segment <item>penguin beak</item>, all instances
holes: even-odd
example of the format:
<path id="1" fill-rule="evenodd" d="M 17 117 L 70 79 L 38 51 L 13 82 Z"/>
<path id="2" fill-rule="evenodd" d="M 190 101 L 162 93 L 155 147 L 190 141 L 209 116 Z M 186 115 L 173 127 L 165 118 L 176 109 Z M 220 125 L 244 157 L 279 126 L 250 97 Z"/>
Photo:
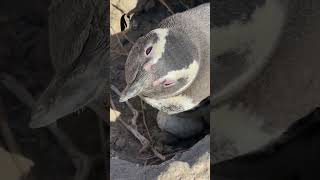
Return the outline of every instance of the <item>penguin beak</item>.
<path id="1" fill-rule="evenodd" d="M 142 92 L 144 85 L 145 80 L 139 80 L 141 81 L 136 81 L 131 84 L 132 85 L 127 85 L 127 86 L 123 91 L 120 97 L 119 103 L 120 102 L 124 102 L 136 96 Z"/>

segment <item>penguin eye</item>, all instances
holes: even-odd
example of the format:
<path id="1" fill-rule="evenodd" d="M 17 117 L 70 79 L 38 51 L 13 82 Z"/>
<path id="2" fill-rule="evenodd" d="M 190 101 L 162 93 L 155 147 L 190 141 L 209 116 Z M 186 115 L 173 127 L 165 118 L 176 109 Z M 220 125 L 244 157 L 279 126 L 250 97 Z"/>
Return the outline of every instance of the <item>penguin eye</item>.
<path id="1" fill-rule="evenodd" d="M 152 49 L 152 45 L 150 48 L 149 46 L 146 50 L 146 55 L 149 55 Z"/>

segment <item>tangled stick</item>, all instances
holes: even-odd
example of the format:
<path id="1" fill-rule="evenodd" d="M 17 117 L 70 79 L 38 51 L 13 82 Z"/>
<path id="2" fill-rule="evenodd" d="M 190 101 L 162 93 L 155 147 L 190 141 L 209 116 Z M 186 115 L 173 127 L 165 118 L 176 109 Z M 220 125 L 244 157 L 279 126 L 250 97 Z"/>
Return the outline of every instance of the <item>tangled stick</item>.
<path id="1" fill-rule="evenodd" d="M 121 42 L 121 41 L 117 33 L 113 34 L 116 36 L 117 41 L 121 48 L 125 53 L 127 56 L 128 54 L 128 52 Z M 114 32 L 116 31 L 112 28 L 114 27 L 110 27 L 112 32 Z"/>
<path id="2" fill-rule="evenodd" d="M 133 118 L 131 120 L 131 125 L 135 128 L 133 129 L 137 130 L 137 124 L 136 124 L 139 113 L 138 112 L 132 105 L 130 102 L 126 101 L 125 103 L 126 103 L 128 107 L 131 111 L 133 114 Z M 119 96 L 121 95 L 120 91 L 113 85 L 111 85 L 111 89 Z M 110 99 L 112 100 L 111 97 Z"/>
<path id="3" fill-rule="evenodd" d="M 141 106 L 142 110 L 143 119 L 143 123 L 145 127 L 150 140 L 151 142 L 152 140 L 152 138 L 150 134 L 149 129 L 146 123 L 144 109 L 143 101 L 140 99 Z M 155 150 L 155 148 L 151 148 L 151 149 L 156 156 L 158 157 L 162 157 L 162 159 L 160 158 L 162 160 L 167 158 Z M 153 146 L 153 144 L 150 145 Z"/>
<path id="4" fill-rule="evenodd" d="M 175 14 L 174 13 L 173 11 L 165 1 L 166 0 L 158 0 L 161 4 L 165 6 L 171 14 Z"/>
<path id="5" fill-rule="evenodd" d="M 160 153 L 151 145 L 150 141 L 141 134 L 137 129 L 136 122 L 138 115 L 138 111 L 135 109 L 133 107 L 130 102 L 126 101 L 125 103 L 127 104 L 130 110 L 134 113 L 134 117 L 131 120 L 132 124 L 135 124 L 135 126 L 133 127 L 129 125 L 124 121 L 121 118 L 121 117 L 118 118 L 121 123 L 139 140 L 142 145 L 142 148 L 140 149 L 140 153 L 141 152 L 150 147 L 155 156 L 163 161 L 167 160 L 165 159 L 167 158 Z M 120 91 L 113 85 L 111 85 L 111 89 L 119 96 L 121 95 Z M 112 100 L 112 98 L 110 98 L 110 103 L 112 107 L 112 108 L 116 110 L 116 108 Z"/>
<path id="6" fill-rule="evenodd" d="M 142 100 L 140 97 L 140 101 L 142 113 L 143 123 L 147 131 L 148 136 L 150 140 L 151 142 L 152 140 L 152 138 L 150 134 L 149 129 L 146 123 L 144 109 L 144 105 Z"/>
<path id="7" fill-rule="evenodd" d="M 126 34 L 127 33 L 123 33 L 124 39 L 125 37 L 127 41 L 128 39 L 128 42 L 132 45 L 134 45 L 134 42 L 132 41 L 131 40 Z"/>
<path id="8" fill-rule="evenodd" d="M 180 4 L 186 8 L 186 9 L 190 9 L 191 8 L 187 5 L 181 0 L 179 0 Z"/>

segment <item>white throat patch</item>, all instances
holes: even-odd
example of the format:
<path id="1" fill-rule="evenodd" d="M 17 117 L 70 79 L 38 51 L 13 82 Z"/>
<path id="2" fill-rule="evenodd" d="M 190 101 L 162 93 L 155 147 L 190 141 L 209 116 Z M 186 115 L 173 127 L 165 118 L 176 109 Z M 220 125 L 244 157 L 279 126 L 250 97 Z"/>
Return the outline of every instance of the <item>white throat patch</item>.
<path id="1" fill-rule="evenodd" d="M 156 33 L 159 39 L 158 39 L 157 43 L 156 43 L 153 45 L 152 56 L 153 57 L 151 61 L 149 62 L 152 64 L 156 64 L 161 57 L 165 50 L 166 38 L 168 34 L 168 29 L 160 28 L 158 29 L 154 29 L 156 30 L 150 31 Z"/>

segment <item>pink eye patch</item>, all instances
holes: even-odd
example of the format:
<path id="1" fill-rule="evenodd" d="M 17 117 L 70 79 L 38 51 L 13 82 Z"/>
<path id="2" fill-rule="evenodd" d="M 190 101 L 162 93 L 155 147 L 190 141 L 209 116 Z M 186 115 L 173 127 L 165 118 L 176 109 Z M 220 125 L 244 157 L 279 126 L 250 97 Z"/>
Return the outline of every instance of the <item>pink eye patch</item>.
<path id="1" fill-rule="evenodd" d="M 170 87 L 170 86 L 174 85 L 175 81 L 174 80 L 170 80 L 166 79 L 163 83 L 164 86 L 166 87 Z"/>
<path id="2" fill-rule="evenodd" d="M 153 82 L 153 86 L 157 86 L 161 84 L 162 84 L 166 87 L 169 87 L 175 84 L 175 81 L 174 80 L 166 79 L 159 79 Z"/>

